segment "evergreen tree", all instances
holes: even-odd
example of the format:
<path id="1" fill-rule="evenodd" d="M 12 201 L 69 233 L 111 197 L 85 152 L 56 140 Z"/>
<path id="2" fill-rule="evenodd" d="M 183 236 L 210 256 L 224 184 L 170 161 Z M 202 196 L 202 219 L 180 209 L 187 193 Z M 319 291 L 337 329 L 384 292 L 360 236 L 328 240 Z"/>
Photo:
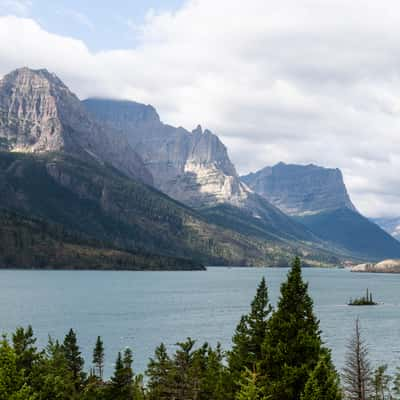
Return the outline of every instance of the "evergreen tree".
<path id="1" fill-rule="evenodd" d="M 341 400 L 342 396 L 341 395 L 340 384 L 338 375 L 331 361 L 329 353 L 324 355 L 321 355 L 320 360 L 310 375 L 305 386 L 304 392 L 300 399 L 304 400 Z"/>
<path id="2" fill-rule="evenodd" d="M 396 399 L 400 399 L 400 369 L 398 366 L 397 371 L 397 372 L 395 375 L 393 385 L 393 394 L 396 395 Z"/>
<path id="3" fill-rule="evenodd" d="M 230 396 L 226 396 L 233 398 L 233 393 L 237 391 L 242 373 L 246 369 L 253 370 L 258 362 L 262 361 L 262 347 L 266 336 L 268 319 L 272 309 L 269 303 L 268 290 L 264 276 L 259 285 L 255 296 L 251 304 L 251 309 L 249 314 L 242 316 L 232 339 L 233 344 L 231 350 L 228 354 L 228 362 L 230 374 Z"/>
<path id="4" fill-rule="evenodd" d="M 359 320 L 357 318 L 355 325 L 355 329 L 354 334 L 349 343 L 345 366 L 343 373 L 344 392 L 347 400 L 368 400 L 373 392 L 371 385 L 372 379 L 371 369 L 368 357 L 368 350 L 361 336 Z"/>
<path id="5" fill-rule="evenodd" d="M 132 361 L 133 363 L 132 351 L 129 349 L 125 349 L 123 357 L 120 351 L 117 357 L 113 378 L 111 378 L 110 393 L 110 399 L 115 400 L 129 400 L 133 398 L 133 381 Z"/>
<path id="6" fill-rule="evenodd" d="M 104 378 L 103 377 L 104 363 L 104 348 L 103 343 L 100 336 L 98 336 L 97 339 L 93 353 L 93 360 L 94 368 L 95 372 L 100 379 Z"/>
<path id="7" fill-rule="evenodd" d="M 17 365 L 18 369 L 23 369 L 27 377 L 32 373 L 33 365 L 38 361 L 40 357 L 35 346 L 36 340 L 34 336 L 32 326 L 31 328 L 30 324 L 26 330 L 21 327 L 17 328 L 15 333 L 12 336 L 13 347 L 15 351 L 17 358 Z"/>
<path id="8" fill-rule="evenodd" d="M 181 342 L 177 343 L 178 349 L 175 354 L 173 362 L 172 378 L 173 378 L 172 396 L 170 397 L 176 400 L 196 399 L 199 393 L 200 383 L 200 378 L 197 370 L 193 369 L 193 362 L 195 354 L 194 347 L 195 341 L 190 338 L 188 338 L 186 342 Z"/>
<path id="9" fill-rule="evenodd" d="M 77 338 L 75 333 L 72 328 L 65 337 L 63 344 L 63 348 L 67 362 L 68 367 L 72 374 L 73 379 L 75 384 L 75 389 L 79 392 L 81 388 L 82 383 L 85 377 L 83 370 L 84 363 L 84 359 L 82 358 L 80 350 L 77 342 Z"/>
<path id="10" fill-rule="evenodd" d="M 149 379 L 147 387 L 148 385 L 149 400 L 167 400 L 171 398 L 172 383 L 171 378 L 172 362 L 168 354 L 165 346 L 162 342 L 161 345 L 155 349 L 155 357 L 150 359 L 146 373 Z"/>
<path id="11" fill-rule="evenodd" d="M 240 381 L 240 390 L 236 393 L 235 400 L 260 400 L 264 399 L 262 392 L 258 384 L 258 377 L 256 372 L 251 372 L 247 367 L 242 374 L 242 378 Z"/>
<path id="12" fill-rule="evenodd" d="M 391 385 L 392 377 L 387 374 L 387 365 L 381 365 L 376 368 L 373 375 L 372 383 L 374 394 L 374 400 L 392 400 L 391 389 Z"/>
<path id="13" fill-rule="evenodd" d="M 35 399 L 33 391 L 25 382 L 24 371 L 18 368 L 18 357 L 14 349 L 9 344 L 7 340 L 4 337 L 0 342 L 0 400 L 33 400 Z"/>
<path id="14" fill-rule="evenodd" d="M 73 400 L 77 398 L 74 379 L 66 358 L 64 349 L 58 341 L 54 341 L 50 338 L 43 357 L 35 369 L 33 380 L 33 386 L 40 400 Z"/>
<path id="15" fill-rule="evenodd" d="M 320 336 L 319 323 L 313 312 L 313 303 L 308 293 L 308 286 L 302 279 L 300 258 L 296 258 L 285 282 L 281 286 L 281 293 L 277 308 L 268 322 L 267 332 L 263 348 L 264 354 L 260 372 L 263 376 L 265 393 L 273 400 L 298 400 L 303 392 L 305 384 L 318 362 L 321 354 L 322 344 Z"/>

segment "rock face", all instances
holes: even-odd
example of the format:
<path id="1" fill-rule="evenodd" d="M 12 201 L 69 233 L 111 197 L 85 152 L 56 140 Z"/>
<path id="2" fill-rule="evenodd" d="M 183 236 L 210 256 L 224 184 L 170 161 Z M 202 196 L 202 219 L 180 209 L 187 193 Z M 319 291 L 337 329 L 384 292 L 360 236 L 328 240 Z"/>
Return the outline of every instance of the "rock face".
<path id="1" fill-rule="evenodd" d="M 35 153 L 48 152 L 64 152 L 85 159 L 95 159 L 100 162 L 109 163 L 130 177 L 138 178 L 147 183 L 152 184 L 152 177 L 139 156 L 133 151 L 126 138 L 117 131 L 110 129 L 105 129 L 91 118 L 79 100 L 63 83 L 59 78 L 45 70 L 32 70 L 25 67 L 12 72 L 4 77 L 0 82 L 0 149 L 12 151 Z"/>
<path id="2" fill-rule="evenodd" d="M 400 244 L 378 226 L 360 214 L 351 201 L 343 181 L 342 172 L 338 169 L 328 169 L 313 165 L 289 165 L 280 163 L 272 167 L 267 167 L 255 173 L 242 177 L 243 181 L 251 188 L 284 212 L 292 216 L 315 234 L 341 251 L 369 261 L 400 257 Z"/>
<path id="3" fill-rule="evenodd" d="M 191 132 L 181 128 L 176 128 L 162 123 L 155 109 L 151 106 L 128 101 L 119 101 L 103 99 L 89 99 L 84 101 L 85 106 L 98 120 L 123 132 L 127 135 L 129 142 L 142 157 L 146 166 L 152 173 L 155 186 L 168 195 L 193 207 L 209 206 L 218 203 L 228 202 L 235 205 L 241 204 L 247 197 L 248 191 L 240 180 L 234 166 L 229 159 L 226 148 L 217 136 L 199 126 Z"/>
<path id="4" fill-rule="evenodd" d="M 305 227 L 297 223 L 274 206 L 261 196 L 255 193 L 242 182 L 229 158 L 226 148 L 219 138 L 208 130 L 204 130 L 199 126 L 191 132 L 162 123 L 155 109 L 151 106 L 128 101 L 120 101 L 105 99 L 88 99 L 83 102 L 89 113 L 101 123 L 125 134 L 133 147 L 142 157 L 146 166 L 152 172 L 155 187 L 177 200 L 195 208 L 203 209 L 227 205 L 239 208 L 246 216 L 240 217 L 241 221 L 251 217 L 263 222 L 264 230 L 269 234 L 273 233 L 276 238 L 296 240 L 319 241 Z M 219 208 L 218 213 L 223 212 Z M 230 226 L 234 226 L 232 220 Z"/>
<path id="5" fill-rule="evenodd" d="M 375 264 L 371 263 L 360 264 L 355 266 L 350 270 L 353 272 L 359 272 L 382 273 L 400 273 L 400 260 L 389 259 Z"/>
<path id="6" fill-rule="evenodd" d="M 242 179 L 249 187 L 286 213 L 292 215 L 298 215 L 318 213 L 323 211 L 343 208 L 347 208 L 355 212 L 356 210 L 350 199 L 343 181 L 342 172 L 338 169 L 328 169 L 313 165 L 293 165 L 280 163 L 272 167 L 267 167 L 259 171 L 242 177 Z"/>

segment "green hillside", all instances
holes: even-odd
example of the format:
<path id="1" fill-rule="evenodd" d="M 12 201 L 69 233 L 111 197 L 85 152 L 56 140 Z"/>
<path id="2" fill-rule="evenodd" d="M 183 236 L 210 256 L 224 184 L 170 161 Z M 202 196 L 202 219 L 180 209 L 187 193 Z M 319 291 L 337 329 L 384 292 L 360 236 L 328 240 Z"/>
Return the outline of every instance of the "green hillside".
<path id="1" fill-rule="evenodd" d="M 295 253 L 305 256 L 311 261 L 332 263 L 332 255 L 312 249 L 306 243 L 285 241 L 275 236 L 270 237 L 257 235 L 248 232 L 240 233 L 211 219 L 205 217 L 154 189 L 139 182 L 129 179 L 112 167 L 96 163 L 87 163 L 62 154 L 50 154 L 34 155 L 0 152 L 0 207 L 19 211 L 27 215 L 36 217 L 62 225 L 67 229 L 110 244 L 119 249 L 194 260 L 198 263 L 206 265 L 285 265 Z"/>

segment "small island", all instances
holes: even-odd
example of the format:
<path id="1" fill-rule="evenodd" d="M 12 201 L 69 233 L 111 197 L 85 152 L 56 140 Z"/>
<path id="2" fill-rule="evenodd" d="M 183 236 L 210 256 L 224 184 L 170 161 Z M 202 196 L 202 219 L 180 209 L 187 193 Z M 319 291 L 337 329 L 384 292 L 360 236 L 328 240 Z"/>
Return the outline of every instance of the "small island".
<path id="1" fill-rule="evenodd" d="M 374 302 L 372 294 L 372 292 L 369 292 L 368 288 L 366 291 L 366 295 L 355 299 L 350 299 L 348 305 L 353 306 L 363 306 L 374 305 L 378 305 L 378 303 Z"/>

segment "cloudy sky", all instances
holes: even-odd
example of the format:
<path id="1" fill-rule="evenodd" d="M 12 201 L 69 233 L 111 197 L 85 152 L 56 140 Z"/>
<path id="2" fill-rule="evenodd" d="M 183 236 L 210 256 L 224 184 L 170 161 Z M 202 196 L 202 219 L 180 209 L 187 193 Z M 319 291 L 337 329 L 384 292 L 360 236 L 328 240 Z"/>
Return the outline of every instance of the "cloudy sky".
<path id="1" fill-rule="evenodd" d="M 367 216 L 400 216 L 400 3 L 396 0 L 279 0 L 129 0 L 98 1 L 68 0 L 0 0 L 0 76 L 17 67 L 46 68 L 56 73 L 79 97 L 104 96 L 129 99 L 152 104 L 157 108 L 163 121 L 191 129 L 199 123 L 217 133 L 225 143 L 240 173 L 245 173 L 279 162 L 310 163 L 341 168 L 354 203 Z"/>

